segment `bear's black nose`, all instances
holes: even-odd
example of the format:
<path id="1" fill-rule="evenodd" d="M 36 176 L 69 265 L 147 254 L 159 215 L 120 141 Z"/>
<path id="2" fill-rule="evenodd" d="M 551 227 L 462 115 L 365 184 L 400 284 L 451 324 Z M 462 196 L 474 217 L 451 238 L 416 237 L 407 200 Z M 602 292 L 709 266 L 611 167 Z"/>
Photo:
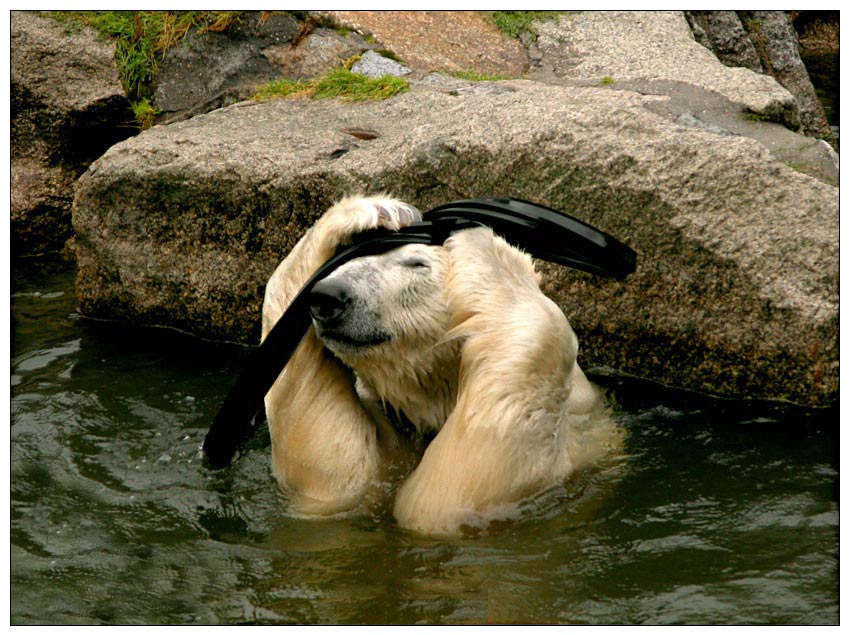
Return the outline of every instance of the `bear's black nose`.
<path id="1" fill-rule="evenodd" d="M 345 284 L 339 281 L 324 279 L 315 284 L 310 294 L 310 315 L 319 322 L 328 322 L 339 318 L 345 311 L 351 300 Z"/>

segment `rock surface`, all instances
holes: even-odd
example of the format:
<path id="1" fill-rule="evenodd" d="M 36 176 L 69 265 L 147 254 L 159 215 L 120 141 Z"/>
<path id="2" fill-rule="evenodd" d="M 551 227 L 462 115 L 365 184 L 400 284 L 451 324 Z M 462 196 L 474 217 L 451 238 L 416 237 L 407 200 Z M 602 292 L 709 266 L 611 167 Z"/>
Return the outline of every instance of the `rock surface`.
<path id="1" fill-rule="evenodd" d="M 253 92 L 256 85 L 281 76 L 279 69 L 264 52 L 279 47 L 289 48 L 292 40 L 299 32 L 302 24 L 292 16 L 285 13 L 275 13 L 265 16 L 259 11 L 246 13 L 243 24 L 223 33 L 193 29 L 180 44 L 168 50 L 157 72 L 152 101 L 162 112 L 161 120 L 174 120 L 227 105 L 248 97 Z"/>
<path id="2" fill-rule="evenodd" d="M 839 168 L 838 155 L 826 141 L 806 136 L 789 130 L 782 125 L 742 116 L 736 105 L 717 93 L 703 89 L 687 82 L 663 80 L 632 80 L 618 83 L 608 88 L 619 91 L 632 91 L 647 95 L 656 95 L 663 98 L 651 103 L 648 108 L 680 125 L 704 129 L 723 135 L 741 136 L 756 140 L 779 161 L 797 170 L 835 186 L 839 185 Z"/>
<path id="3" fill-rule="evenodd" d="M 402 77 L 411 73 L 412 69 L 392 59 L 385 57 L 374 51 L 366 51 L 357 62 L 351 66 L 351 71 L 372 78 L 378 78 L 387 75 Z"/>
<path id="4" fill-rule="evenodd" d="M 588 86 L 554 86 L 519 80 L 442 88 L 438 79 L 385 102 L 356 104 L 300 99 L 238 104 L 173 125 L 156 127 L 107 151 L 81 179 L 73 213 L 77 240 L 79 301 L 86 314 L 182 328 L 209 337 L 256 343 L 264 284 L 274 267 L 321 212 L 346 193 L 389 191 L 423 209 L 462 197 L 507 195 L 534 200 L 574 215 L 624 240 L 639 252 L 639 271 L 622 282 L 602 280 L 544 263 L 544 288 L 566 312 L 581 340 L 583 364 L 652 378 L 667 384 L 728 396 L 785 399 L 808 405 L 834 404 L 838 397 L 838 189 L 777 162 L 765 147 L 752 139 L 675 122 L 668 114 L 652 112 L 669 98 Z M 378 134 L 369 140 L 350 134 L 350 129 L 368 129 Z"/>
<path id="5" fill-rule="evenodd" d="M 719 60 L 728 66 L 742 66 L 773 77 L 794 96 L 798 104 L 803 132 L 810 136 L 829 138 L 831 134 L 822 106 L 818 99 L 806 68 L 800 56 L 797 35 L 786 12 L 782 11 L 690 11 L 686 16 L 698 41 L 716 54 Z"/>
<path id="6" fill-rule="evenodd" d="M 686 81 L 720 94 L 749 111 L 782 123 L 795 130 L 800 126 L 800 111 L 793 96 L 772 78 L 744 68 L 731 68 L 723 65 L 711 52 L 695 41 L 683 13 L 678 11 L 618 12 L 589 12 L 570 13 L 557 21 L 536 23 L 539 34 L 533 53 L 537 65 L 561 78 L 590 80 L 596 84 L 608 77 L 615 82 L 635 79 Z"/>
<path id="7" fill-rule="evenodd" d="M 735 11 L 687 11 L 685 14 L 695 38 L 699 43 L 713 52 L 724 65 L 732 67 L 743 67 L 760 73 L 764 72 L 759 56 L 754 46 Z"/>
<path id="8" fill-rule="evenodd" d="M 741 13 L 743 24 L 755 46 L 766 72 L 792 93 L 799 104 L 802 129 L 805 135 L 831 137 L 823 108 L 818 99 L 800 55 L 797 35 L 785 11 L 747 11 Z"/>
<path id="9" fill-rule="evenodd" d="M 168 123 L 181 120 L 238 102 L 253 95 L 259 85 L 282 78 L 299 79 L 316 77 L 338 67 L 351 58 L 377 46 L 356 33 L 340 32 L 297 17 L 291 13 L 275 11 L 247 11 L 238 25 L 224 32 L 215 32 L 193 29 L 181 44 L 168 51 L 157 72 L 152 103 L 163 112 L 158 118 L 159 123 Z"/>
<path id="10" fill-rule="evenodd" d="M 518 76 L 526 70 L 528 62 L 524 48 L 519 42 L 504 35 L 478 11 L 323 11 L 318 14 L 341 25 L 370 34 L 395 53 L 407 64 L 420 70 L 450 73 L 462 71 Z"/>
<path id="11" fill-rule="evenodd" d="M 536 23 L 540 36 L 529 52 L 535 67 L 528 77 L 547 82 L 574 85 L 605 85 L 610 89 L 669 97 L 658 104 L 657 110 L 681 123 L 756 139 L 782 161 L 803 172 L 838 185 L 838 156 L 828 144 L 813 137 L 792 132 L 800 128 L 802 112 L 799 100 L 770 76 L 754 72 L 762 67 L 753 45 L 736 12 L 690 12 L 690 27 L 683 13 L 674 11 L 634 12 L 571 12 L 558 20 Z M 730 51 L 742 51 L 735 59 L 754 68 L 726 67 L 694 37 L 727 52 L 725 59 L 731 62 Z M 770 46 L 779 49 L 784 46 L 776 42 Z M 780 39 L 786 43 L 788 34 L 784 33 Z"/>
<path id="12" fill-rule="evenodd" d="M 102 154 L 108 147 L 133 133 L 133 117 L 114 63 L 114 45 L 103 41 L 90 28 L 68 33 L 58 22 L 34 12 L 12 11 L 10 20 L 11 138 L 11 244 L 13 255 L 32 255 L 61 248 L 71 235 L 70 210 L 73 197 L 73 184 L 90 162 Z"/>
<path id="13" fill-rule="evenodd" d="M 340 34 L 330 28 L 312 28 L 296 45 L 276 45 L 265 50 L 264 55 L 277 67 L 280 76 L 295 79 L 316 77 L 341 66 L 348 60 L 368 49 L 373 48 L 374 44 L 367 42 L 357 34 Z"/>

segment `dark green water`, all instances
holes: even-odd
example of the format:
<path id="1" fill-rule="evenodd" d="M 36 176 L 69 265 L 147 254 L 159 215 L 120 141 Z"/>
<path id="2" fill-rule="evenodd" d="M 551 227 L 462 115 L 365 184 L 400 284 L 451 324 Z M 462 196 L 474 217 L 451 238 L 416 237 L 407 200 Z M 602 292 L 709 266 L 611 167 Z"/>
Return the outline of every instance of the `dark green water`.
<path id="1" fill-rule="evenodd" d="M 398 529 L 385 509 L 354 517 L 315 521 L 291 517 L 270 473 L 267 440 L 260 435 L 231 470 L 211 473 L 201 465 L 198 450 L 208 425 L 244 359 L 245 351 L 163 330 L 134 328 L 81 319 L 74 314 L 73 273 L 62 264 L 32 263 L 14 271 L 11 430 L 11 611 L 13 623 L 88 624 L 294 623 L 319 624 L 568 623 L 601 624 L 736 623 L 838 623 L 838 455 L 835 417 L 770 408 L 736 407 L 675 399 L 624 386 L 615 389 L 621 423 L 629 430 L 629 457 L 619 470 L 589 476 L 531 502 L 522 518 L 479 537 L 452 540 L 423 538 Z"/>

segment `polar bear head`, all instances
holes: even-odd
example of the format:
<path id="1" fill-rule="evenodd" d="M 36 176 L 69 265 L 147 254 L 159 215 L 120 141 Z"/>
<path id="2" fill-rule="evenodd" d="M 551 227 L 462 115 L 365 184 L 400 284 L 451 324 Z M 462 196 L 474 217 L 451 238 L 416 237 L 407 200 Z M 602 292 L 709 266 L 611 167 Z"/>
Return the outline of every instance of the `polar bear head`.
<path id="1" fill-rule="evenodd" d="M 340 267 L 315 285 L 310 296 L 310 311 L 315 330 L 326 348 L 355 373 L 359 389 L 403 414 L 420 430 L 439 428 L 451 410 L 456 396 L 460 343 L 447 336 L 451 319 L 447 303 L 446 287 L 450 261 L 448 249 L 411 243 L 380 255 L 357 258 Z"/>
<path id="2" fill-rule="evenodd" d="M 433 346 L 446 332 L 448 319 L 445 291 L 445 284 L 448 266 L 447 252 L 444 248 L 412 244 L 379 255 L 357 258 L 340 267 L 315 285 L 310 295 L 310 313 L 317 333 L 328 349 L 349 365 L 355 367 L 361 359 L 376 354 L 375 347 L 381 347 L 381 355 L 386 355 L 386 348 L 410 350 Z"/>

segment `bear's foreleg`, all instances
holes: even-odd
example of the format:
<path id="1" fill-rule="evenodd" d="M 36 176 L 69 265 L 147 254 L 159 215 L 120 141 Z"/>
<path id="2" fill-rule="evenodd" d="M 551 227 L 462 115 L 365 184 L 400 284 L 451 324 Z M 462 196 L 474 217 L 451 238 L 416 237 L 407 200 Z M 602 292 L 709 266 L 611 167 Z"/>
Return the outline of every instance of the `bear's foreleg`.
<path id="1" fill-rule="evenodd" d="M 283 372 L 267 395 L 265 401 L 272 447 L 272 463 L 273 473 L 296 511 L 313 514 L 327 514 L 351 508 L 358 503 L 378 474 L 380 455 L 375 426 L 356 394 L 352 374 L 328 353 L 311 328 Z"/>
<path id="2" fill-rule="evenodd" d="M 463 338 L 458 402 L 445 424 L 426 451 L 418 467 L 399 491 L 394 512 L 401 525 L 429 533 L 453 533 L 463 524 L 476 524 L 528 495 L 555 483 L 570 471 L 567 442 L 569 412 L 587 410 L 599 401 L 576 364 L 577 340 L 561 310 L 541 293 L 530 257 L 518 251 L 485 228 L 459 232 L 446 242 L 451 254 L 447 291 L 453 327 L 448 336 Z"/>
<path id="3" fill-rule="evenodd" d="M 264 398 L 271 437 L 273 472 L 297 511 L 315 514 L 330 513 L 355 506 L 378 474 L 380 452 L 375 423 L 362 405 L 356 393 L 352 374 L 327 351 L 311 327 L 285 368 Z M 312 273 L 355 233 L 380 226 L 395 229 L 420 219 L 419 212 L 406 204 L 387 198 L 347 198 L 330 209 L 302 238 L 273 274 L 267 285 L 263 309 L 263 340 Z"/>

